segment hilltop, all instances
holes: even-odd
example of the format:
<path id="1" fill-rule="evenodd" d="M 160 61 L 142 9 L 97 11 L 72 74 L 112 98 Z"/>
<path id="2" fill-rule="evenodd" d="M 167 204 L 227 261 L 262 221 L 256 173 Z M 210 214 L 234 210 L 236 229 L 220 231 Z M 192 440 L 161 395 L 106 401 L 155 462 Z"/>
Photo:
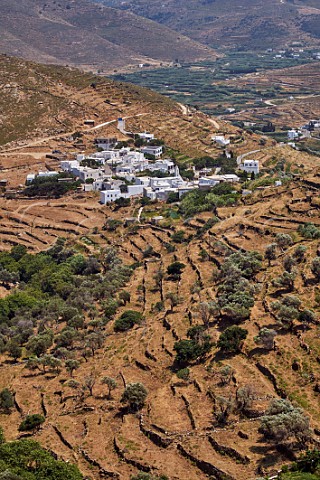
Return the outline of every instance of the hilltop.
<path id="1" fill-rule="evenodd" d="M 141 0 L 137 1 L 99 0 L 104 4 L 130 11 L 154 20 L 171 28 L 187 35 L 204 44 L 224 49 L 229 48 L 262 49 L 273 47 L 285 47 L 294 42 L 311 45 L 319 45 L 320 33 L 320 13 L 318 1 L 310 0 L 296 0 L 290 1 L 268 0 L 247 0 L 240 2 L 236 0 L 211 0 L 207 1 L 191 0 L 186 3 L 182 0 L 150 1 Z"/>
<path id="2" fill-rule="evenodd" d="M 97 70 L 110 72 L 116 69 L 147 63 L 158 65 L 163 62 L 172 62 L 177 58 L 187 60 L 215 57 L 215 51 L 173 31 L 169 28 L 133 14 L 91 3 L 85 0 L 70 1 L 66 0 L 44 2 L 40 0 L 3 0 L 0 6 L 0 27 L 1 33 L 0 52 L 41 62 L 77 66 L 86 70 Z"/>

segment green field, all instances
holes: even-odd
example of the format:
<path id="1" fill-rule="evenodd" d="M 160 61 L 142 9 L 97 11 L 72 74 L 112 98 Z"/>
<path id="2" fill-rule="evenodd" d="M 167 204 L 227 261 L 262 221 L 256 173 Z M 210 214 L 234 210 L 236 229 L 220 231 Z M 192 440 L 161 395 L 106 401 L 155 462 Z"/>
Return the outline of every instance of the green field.
<path id="1" fill-rule="evenodd" d="M 304 90 L 282 91 L 280 87 L 258 87 L 253 84 L 246 87 L 242 87 L 235 84 L 231 86 L 220 84 L 225 80 L 229 80 L 250 73 L 273 69 L 285 68 L 308 63 L 312 61 L 310 52 L 303 53 L 299 58 L 286 57 L 280 58 L 274 58 L 274 53 L 257 54 L 250 52 L 231 52 L 213 62 L 203 62 L 195 64 L 185 64 L 175 67 L 154 69 L 150 70 L 146 69 L 130 74 L 115 75 L 114 79 L 130 82 L 142 86 L 150 88 L 179 102 L 196 107 L 207 113 L 219 115 L 223 113 L 226 107 L 231 107 L 241 110 L 244 106 L 252 108 L 261 106 L 261 99 L 280 98 L 284 96 L 293 95 L 310 92 Z"/>

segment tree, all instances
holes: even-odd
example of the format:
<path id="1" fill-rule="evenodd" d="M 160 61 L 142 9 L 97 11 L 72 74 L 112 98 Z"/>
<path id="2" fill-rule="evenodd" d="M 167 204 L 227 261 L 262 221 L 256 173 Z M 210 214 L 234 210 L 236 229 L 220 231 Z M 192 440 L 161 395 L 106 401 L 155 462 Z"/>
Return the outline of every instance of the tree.
<path id="1" fill-rule="evenodd" d="M 271 243 L 273 244 L 268 245 L 265 250 L 265 257 L 267 261 L 268 259 L 269 266 L 271 265 L 271 261 L 276 259 L 276 254 L 277 244 L 275 243 Z"/>
<path id="2" fill-rule="evenodd" d="M 282 233 L 280 233 L 276 235 L 276 242 L 280 249 L 283 251 L 294 243 L 290 235 Z"/>
<path id="3" fill-rule="evenodd" d="M 80 367 L 80 362 L 77 360 L 73 359 L 69 359 L 65 361 L 65 365 L 66 369 L 69 373 L 72 378 L 73 376 L 73 372 Z"/>
<path id="4" fill-rule="evenodd" d="M 49 335 L 46 334 L 42 335 L 38 335 L 31 337 L 27 344 L 27 350 L 38 357 L 39 357 L 44 354 L 47 350 L 52 344 L 52 337 Z"/>
<path id="5" fill-rule="evenodd" d="M 174 344 L 174 349 L 176 352 L 176 362 L 181 365 L 185 365 L 191 362 L 201 358 L 209 352 L 212 346 L 211 337 L 205 333 L 205 326 L 194 326 L 188 330 L 187 334 L 190 339 L 180 340 Z"/>
<path id="6" fill-rule="evenodd" d="M 85 347 L 91 350 L 92 354 L 93 358 L 96 350 L 102 347 L 104 340 L 104 336 L 100 333 L 92 332 L 85 337 Z"/>
<path id="7" fill-rule="evenodd" d="M 180 298 L 177 294 L 172 292 L 168 292 L 165 297 L 170 303 L 170 309 L 172 313 L 173 311 L 175 306 L 176 306 L 180 303 L 181 299 Z"/>
<path id="8" fill-rule="evenodd" d="M 8 290 L 11 288 L 11 285 L 16 284 L 19 280 L 19 274 L 15 272 L 11 272 L 5 269 L 0 269 L 0 284 L 5 288 Z"/>
<path id="9" fill-rule="evenodd" d="M 305 324 L 309 325 L 310 323 L 312 324 L 317 323 L 317 317 L 314 311 L 307 309 L 303 309 L 299 314 L 299 321 L 300 321 Z"/>
<path id="10" fill-rule="evenodd" d="M 305 253 L 307 249 L 305 246 L 301 245 L 298 245 L 293 253 L 293 256 L 297 262 L 298 263 L 302 263 L 305 259 Z"/>
<path id="11" fill-rule="evenodd" d="M 123 332 L 128 330 L 132 328 L 135 324 L 140 324 L 143 318 L 142 314 L 140 312 L 132 310 L 128 310 L 124 312 L 123 312 L 121 316 L 115 321 L 114 328 L 115 332 Z"/>
<path id="12" fill-rule="evenodd" d="M 282 298 L 282 301 L 276 301 L 271 303 L 271 309 L 275 312 L 276 318 L 278 322 L 282 327 L 291 330 L 293 325 L 293 321 L 299 317 L 299 309 L 301 302 L 299 298 L 293 295 L 289 295 Z"/>
<path id="13" fill-rule="evenodd" d="M 265 348 L 271 351 L 274 347 L 274 338 L 276 337 L 277 333 L 275 330 L 269 329 L 265 327 L 263 327 L 259 332 L 259 333 L 254 339 L 257 344 L 261 345 Z"/>
<path id="14" fill-rule="evenodd" d="M 4 389 L 0 391 L 0 410 L 7 414 L 11 413 L 11 410 L 14 405 L 14 398 L 12 394 L 9 389 L 5 388 Z"/>
<path id="15" fill-rule="evenodd" d="M 101 383 L 105 385 L 107 385 L 108 389 L 108 393 L 107 398 L 110 399 L 111 397 L 111 391 L 115 389 L 117 387 L 117 383 L 116 382 L 113 378 L 106 376 L 102 378 Z"/>
<path id="16" fill-rule="evenodd" d="M 124 306 L 128 303 L 130 302 L 131 296 L 129 292 L 125 290 L 122 290 L 119 294 L 119 300 L 120 300 L 122 305 Z"/>
<path id="17" fill-rule="evenodd" d="M 237 392 L 236 393 L 236 401 L 237 411 L 246 413 L 245 412 L 252 407 L 253 402 L 256 396 L 254 388 L 252 385 L 245 385 L 245 386 L 238 388 Z"/>
<path id="18" fill-rule="evenodd" d="M 45 373 L 45 369 L 47 366 L 50 367 L 58 372 L 59 372 L 59 368 L 61 365 L 61 360 L 57 358 L 50 354 L 46 354 L 39 359 L 39 363 L 43 366 L 43 370 Z"/>
<path id="19" fill-rule="evenodd" d="M 63 461 L 56 460 L 52 453 L 42 448 L 39 443 L 32 440 L 24 439 L 12 442 L 5 442 L 0 445 L 1 471 L 2 480 L 17 480 L 26 479 L 33 480 L 37 479 L 56 480 L 83 480 L 83 477 L 76 466 Z M 19 475 L 10 476 L 12 471 Z"/>
<path id="20" fill-rule="evenodd" d="M 311 270 L 317 281 L 320 281 L 320 257 L 317 257 L 313 259 L 311 265 Z"/>
<path id="21" fill-rule="evenodd" d="M 20 423 L 18 430 L 21 431 L 33 431 L 39 429 L 41 425 L 45 422 L 45 417 L 39 414 L 30 414 L 32 415 L 27 415 L 24 420 Z"/>
<path id="22" fill-rule="evenodd" d="M 96 377 L 94 373 L 92 372 L 91 374 L 85 377 L 83 386 L 84 390 L 89 390 L 90 397 L 91 396 L 93 396 L 93 389 L 95 385 L 96 381 Z"/>
<path id="23" fill-rule="evenodd" d="M 211 301 L 209 302 L 201 302 L 198 306 L 198 311 L 204 326 L 207 328 L 209 327 L 210 320 L 212 316 L 217 314 L 219 310 L 217 305 L 216 302 Z"/>
<path id="24" fill-rule="evenodd" d="M 284 258 L 283 263 L 284 268 L 287 272 L 291 273 L 297 262 L 295 258 L 293 256 L 289 255 L 288 255 Z"/>
<path id="25" fill-rule="evenodd" d="M 134 412 L 137 411 L 143 407 L 148 394 L 148 392 L 142 383 L 132 383 L 128 384 L 121 398 L 121 403 L 128 405 L 129 409 Z"/>
<path id="26" fill-rule="evenodd" d="M 240 327 L 234 325 L 234 326 L 229 327 L 221 334 L 219 339 L 217 345 L 221 350 L 230 353 L 237 353 L 241 350 L 241 346 L 243 341 L 247 337 L 248 331 Z"/>
<path id="27" fill-rule="evenodd" d="M 130 198 L 127 198 L 121 197 L 117 199 L 116 199 L 114 203 L 115 203 L 118 208 L 127 207 L 130 205 Z"/>
<path id="28" fill-rule="evenodd" d="M 225 365 L 220 368 L 219 373 L 221 381 L 221 385 L 227 385 L 230 383 L 235 371 L 230 365 Z"/>
<path id="29" fill-rule="evenodd" d="M 215 406 L 214 412 L 214 416 L 216 420 L 219 425 L 225 425 L 227 422 L 230 415 L 234 410 L 235 406 L 234 401 L 231 396 L 229 398 L 221 396 L 217 396 Z"/>
<path id="30" fill-rule="evenodd" d="M 183 262 L 175 261 L 167 267 L 167 272 L 169 276 L 179 279 L 181 274 L 182 274 L 184 267 L 185 269 L 185 264 L 181 263 Z"/>
<path id="31" fill-rule="evenodd" d="M 15 363 L 20 356 L 21 358 L 22 350 L 22 349 L 17 341 L 18 340 L 12 339 L 11 342 L 10 340 L 6 346 L 6 347 L 8 354 L 14 359 Z"/>
<path id="32" fill-rule="evenodd" d="M 158 269 L 153 276 L 153 278 L 155 281 L 155 290 L 160 291 L 161 291 L 162 287 L 163 280 L 164 276 L 164 273 L 162 269 Z"/>
<path id="33" fill-rule="evenodd" d="M 292 292 L 294 289 L 294 282 L 296 278 L 297 274 L 295 270 L 289 273 L 289 271 L 284 271 L 280 276 L 272 280 L 272 284 L 276 287 L 285 288 L 288 292 Z"/>
<path id="34" fill-rule="evenodd" d="M 308 239 L 319 239 L 320 237 L 320 229 L 316 227 L 313 223 L 307 223 L 299 225 L 298 230 L 299 233 L 304 237 Z"/>
<path id="35" fill-rule="evenodd" d="M 264 417 L 262 418 L 259 430 L 267 439 L 278 442 L 282 442 L 294 436 L 298 441 L 305 441 L 310 437 L 309 418 L 304 415 L 302 409 L 293 407 L 291 403 L 287 400 L 275 399 L 271 401 Z"/>

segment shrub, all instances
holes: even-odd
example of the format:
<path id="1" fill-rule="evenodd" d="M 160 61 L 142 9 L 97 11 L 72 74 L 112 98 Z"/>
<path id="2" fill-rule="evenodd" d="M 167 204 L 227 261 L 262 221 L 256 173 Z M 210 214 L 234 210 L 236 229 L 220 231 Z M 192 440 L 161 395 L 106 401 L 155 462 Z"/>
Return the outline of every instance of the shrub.
<path id="1" fill-rule="evenodd" d="M 188 334 L 189 339 L 181 340 L 174 344 L 174 349 L 176 352 L 176 362 L 179 364 L 184 365 L 201 358 L 211 350 L 212 345 L 210 336 L 205 334 L 205 328 L 202 326 L 196 326 L 189 329 Z"/>
<path id="2" fill-rule="evenodd" d="M 126 331 L 130 329 L 136 324 L 140 324 L 143 318 L 142 314 L 140 312 L 132 310 L 128 310 L 128 311 L 123 312 L 121 316 L 115 321 L 114 330 L 117 332 L 122 332 Z"/>
<path id="3" fill-rule="evenodd" d="M 173 276 L 179 276 L 181 275 L 184 268 L 185 268 L 185 264 L 181 263 L 183 262 L 175 261 L 167 267 L 167 271 L 168 275 Z"/>
<path id="4" fill-rule="evenodd" d="M 271 401 L 270 405 L 266 412 L 266 415 L 262 418 L 259 430 L 267 439 L 273 440 L 279 442 L 284 441 L 294 436 L 298 440 L 306 441 L 306 439 L 310 437 L 309 422 L 309 418 L 304 415 L 302 409 L 293 407 L 291 403 L 287 400 L 276 399 Z"/>
<path id="5" fill-rule="evenodd" d="M 9 389 L 5 388 L 0 392 L 0 409 L 5 413 L 10 413 L 11 411 L 11 409 L 14 405 L 14 399 L 12 394 Z"/>
<path id="6" fill-rule="evenodd" d="M 240 351 L 243 340 L 247 337 L 248 332 L 247 330 L 237 326 L 229 327 L 221 334 L 217 344 L 218 347 L 222 350 L 229 353 L 236 353 Z"/>
<path id="7" fill-rule="evenodd" d="M 145 401 L 148 394 L 148 392 L 142 383 L 131 383 L 133 384 L 128 384 L 121 398 L 121 402 L 128 405 L 129 409 L 132 411 L 137 411 L 144 406 Z"/>
<path id="8" fill-rule="evenodd" d="M 190 370 L 187 368 L 183 368 L 185 369 L 180 369 L 176 374 L 178 378 L 184 380 L 188 380 L 190 375 Z"/>
<path id="9" fill-rule="evenodd" d="M 9 472 L 10 476 L 2 478 L 8 480 L 17 480 L 22 478 L 32 480 L 39 479 L 54 480 L 83 480 L 83 477 L 76 466 L 65 462 L 56 460 L 52 454 L 41 447 L 40 444 L 32 440 L 24 440 L 2 443 L 0 446 L 1 472 Z M 12 476 L 11 472 L 16 472 L 18 476 Z"/>
<path id="10" fill-rule="evenodd" d="M 45 421 L 45 417 L 39 414 L 30 414 L 32 415 L 27 415 L 25 419 L 23 420 L 19 426 L 19 431 L 31 431 L 39 428 Z"/>
<path id="11" fill-rule="evenodd" d="M 171 240 L 175 243 L 183 243 L 185 240 L 185 232 L 182 230 L 178 230 L 178 231 L 172 234 L 171 236 Z"/>
<path id="12" fill-rule="evenodd" d="M 299 225 L 298 230 L 299 233 L 304 237 L 308 239 L 319 239 L 320 237 L 320 229 L 316 227 L 313 223 L 306 223 L 302 225 Z"/>
<path id="13" fill-rule="evenodd" d="M 311 270 L 313 274 L 316 278 L 318 280 L 320 280 L 320 257 L 315 257 L 317 258 L 314 258 L 311 264 Z"/>

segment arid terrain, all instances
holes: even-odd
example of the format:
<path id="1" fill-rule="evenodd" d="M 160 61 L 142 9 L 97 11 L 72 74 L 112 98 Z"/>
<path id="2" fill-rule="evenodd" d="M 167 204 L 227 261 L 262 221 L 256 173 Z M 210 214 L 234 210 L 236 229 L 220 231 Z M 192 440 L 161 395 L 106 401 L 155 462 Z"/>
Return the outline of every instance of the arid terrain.
<path id="1" fill-rule="evenodd" d="M 44 63 L 76 66 L 86 71 L 91 70 L 110 73 L 117 69 L 127 69 L 131 66 L 137 68 L 139 64 L 146 63 L 153 65 L 173 62 L 177 58 L 184 60 L 215 58 L 216 54 L 212 49 L 166 27 L 133 14 L 91 3 L 85 0 L 70 1 L 64 0 L 57 2 L 51 0 L 47 2 L 39 0 L 3 0 L 0 5 L 1 27 L 0 52 Z"/>
<path id="2" fill-rule="evenodd" d="M 228 48 L 263 49 L 270 47 L 276 48 L 288 46 L 293 42 L 298 42 L 302 44 L 319 45 L 319 20 L 320 14 L 319 5 L 316 0 L 296 0 L 290 1 L 266 0 L 245 0 L 240 3 L 236 0 L 218 0 L 208 1 L 192 0 L 187 3 L 181 0 L 168 0 L 164 1 L 152 0 L 127 1 L 117 0 L 100 0 L 101 3 L 126 10 L 151 19 L 168 26 L 189 36 L 204 44 L 224 49 Z"/>
<path id="3" fill-rule="evenodd" d="M 268 118 L 276 125 L 281 127 L 287 125 L 298 128 L 312 119 L 319 118 L 320 114 L 320 95 L 319 97 L 320 85 L 319 66 L 316 62 L 315 64 L 263 72 L 258 74 L 249 74 L 239 79 L 236 79 L 231 82 L 226 81 L 221 83 L 223 85 L 231 85 L 236 83 L 239 87 L 245 88 L 248 86 L 253 86 L 258 89 L 276 88 L 275 97 L 263 102 L 263 106 L 253 109 L 244 109 L 240 112 L 234 115 L 227 115 L 223 117 L 230 120 L 259 121 Z M 281 99 L 279 99 L 279 89 L 281 93 Z"/>
<path id="4" fill-rule="evenodd" d="M 320 336 L 319 321 L 320 299 L 319 283 L 310 266 L 319 253 L 319 239 L 304 237 L 298 227 L 310 223 L 320 229 L 319 207 L 320 168 L 318 158 L 267 139 L 261 144 L 261 136 L 244 132 L 223 121 L 219 123 L 207 116 L 140 88 L 79 74 L 70 69 L 47 67 L 1 57 L 1 70 L 12 74 L 0 93 L 4 131 L 1 141 L 0 176 L 9 180 L 8 191 L 0 199 L 0 229 L 1 251 L 8 251 L 15 245 L 24 245 L 33 254 L 45 251 L 61 237 L 66 238 L 66 248 L 99 259 L 107 248 L 113 247 L 123 263 L 134 268 L 123 289 L 130 294 L 121 304 L 119 291 L 115 296 L 120 308 L 101 326 L 100 321 L 106 306 L 98 302 L 85 311 L 82 333 L 99 335 L 103 342 L 94 346 L 92 355 L 84 355 L 81 341 L 75 341 L 70 350 L 79 363 L 72 378 L 79 387 L 89 377 L 94 379 L 91 396 L 73 388 L 66 368 L 33 370 L 26 367 L 27 349 L 23 347 L 20 358 L 13 359 L 3 352 L 0 358 L 0 389 L 7 388 L 16 393 L 11 415 L 0 413 L 0 421 L 8 441 L 22 436 L 17 427 L 26 414 L 39 413 L 46 417 L 43 426 L 31 436 L 62 459 L 76 463 L 85 477 L 95 480 L 110 478 L 127 480 L 139 471 L 168 476 L 169 480 L 253 480 L 262 475 L 273 475 L 299 453 L 297 442 L 283 443 L 269 440 L 258 431 L 262 417 L 272 398 L 289 399 L 296 408 L 302 408 L 310 421 L 310 437 L 304 446 L 319 447 Z M 136 221 L 141 204 L 133 201 L 129 207 L 102 206 L 96 193 L 75 192 L 58 199 L 26 198 L 19 187 L 28 172 L 57 167 L 59 155 L 53 159 L 45 156 L 58 149 L 72 159 L 75 152 L 92 151 L 95 135 L 117 136 L 116 121 L 119 116 L 127 116 L 127 128 L 151 130 L 177 154 L 190 159 L 207 155 L 218 156 L 221 152 L 211 141 L 212 134 L 221 133 L 233 139 L 231 146 L 237 156 L 252 151 L 266 171 L 275 170 L 280 162 L 288 175 L 279 187 L 258 188 L 232 205 L 185 217 L 177 206 L 159 202 L 142 207 L 140 223 Z M 240 349 L 233 354 L 222 351 L 217 345 L 220 335 L 232 323 L 228 316 L 215 313 L 205 323 L 199 305 L 215 301 L 221 291 L 223 266 L 234 253 L 245 254 L 252 251 L 261 253 L 261 266 L 249 279 L 254 288 L 254 303 L 249 317 L 239 324 L 249 332 Z M 188 364 L 188 375 L 182 375 L 175 362 L 175 343 L 187 338 L 187 331 L 204 323 L 213 343 L 209 352 Z M 308 324 L 295 317 L 289 329 L 282 326 L 271 304 L 292 295 L 299 298 L 302 308 L 314 311 L 314 320 Z M 125 412 L 120 401 L 125 386 L 133 382 L 140 382 L 149 390 L 144 407 L 137 413 Z M 303 258 L 295 263 L 295 276 L 290 289 L 281 288 L 272 282 L 284 273 L 284 258 L 294 256 L 298 246 L 305 247 Z M 115 320 L 128 309 L 142 313 L 142 322 L 125 332 L 114 331 Z M 257 343 L 256 338 L 264 327 L 276 330 L 275 345 L 267 349 Z M 64 320 L 54 321 L 49 317 L 45 326 L 58 336 L 66 326 Z M 105 375 L 116 379 L 117 386 L 108 399 L 106 386 L 100 382 Z M 179 278 L 170 276 L 167 269 L 175 261 L 185 265 Z M 239 401 L 240 391 L 250 391 L 250 404 L 240 410 Z M 265 257 L 266 247 L 278 241 L 276 252 L 269 262 Z M 217 421 L 226 406 L 230 405 L 228 421 L 223 425 Z M 13 285 L 0 288 L 0 299 L 13 293 Z M 290 243 L 281 246 L 278 234 L 290 235 Z M 83 125 L 86 118 L 94 118 L 97 129 Z M 173 235 L 182 230 L 185 235 L 181 242 Z M 75 131 L 80 133 L 80 144 L 71 137 Z M 164 217 L 157 225 L 151 218 L 160 215 Z M 110 228 L 110 220 L 116 220 L 116 228 Z M 227 379 L 222 375 L 226 368 L 230 374 Z"/>

